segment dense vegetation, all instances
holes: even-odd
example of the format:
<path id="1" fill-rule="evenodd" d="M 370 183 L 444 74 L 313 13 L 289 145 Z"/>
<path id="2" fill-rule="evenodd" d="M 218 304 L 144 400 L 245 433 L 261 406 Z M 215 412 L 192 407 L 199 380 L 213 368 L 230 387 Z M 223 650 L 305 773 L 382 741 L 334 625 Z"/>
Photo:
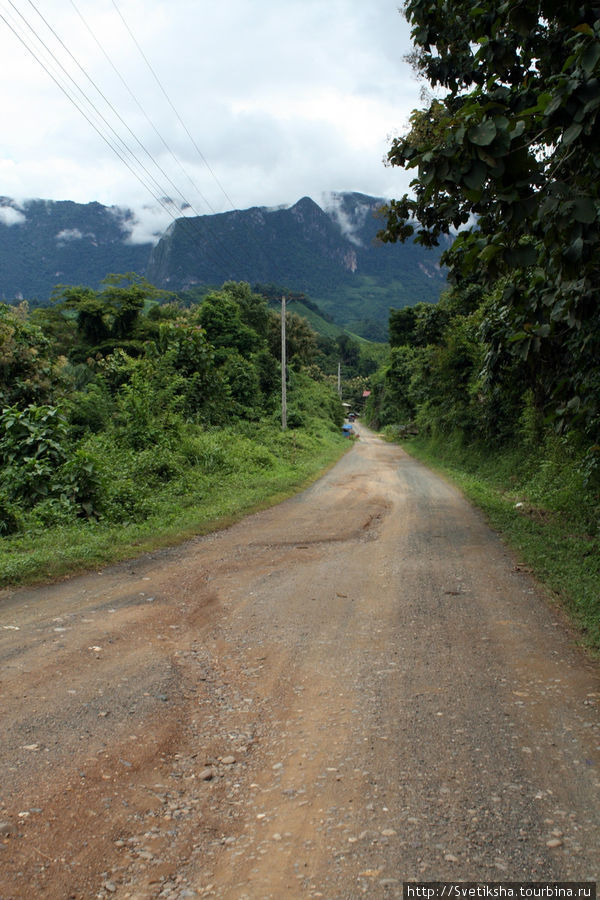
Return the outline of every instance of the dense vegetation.
<path id="1" fill-rule="evenodd" d="M 504 528 L 538 533 L 537 549 L 528 548 L 529 557 L 567 597 L 592 642 L 600 646 L 599 514 L 600 510 L 600 255 L 600 143 L 600 19 L 598 11 L 576 1 L 557 4 L 551 0 L 471 4 L 458 0 L 440 5 L 430 0 L 409 0 L 404 7 L 415 45 L 412 64 L 435 90 L 424 109 L 412 113 L 410 132 L 392 143 L 389 163 L 417 170 L 412 195 L 390 204 L 382 239 L 391 242 L 413 236 L 426 247 L 458 231 L 453 247 L 443 254 L 452 286 L 437 306 L 419 305 L 392 313 L 390 324 L 391 360 L 377 375 L 369 409 L 374 422 L 418 433 L 417 450 L 462 471 L 466 485 L 473 473 L 488 491 L 485 504 Z"/>
<path id="2" fill-rule="evenodd" d="M 453 229 L 462 229 L 445 259 L 457 286 L 477 285 L 494 300 L 486 319 L 487 335 L 486 375 L 501 378 L 511 359 L 519 360 L 538 415 L 553 415 L 566 427 L 572 422 L 589 436 L 590 446 L 598 444 L 600 425 L 600 313 L 597 298 L 600 281 L 600 144 L 600 13 L 588 4 L 550 0 L 496 3 L 486 0 L 476 6 L 457 0 L 440 6 L 429 0 L 408 0 L 406 10 L 415 43 L 414 65 L 444 97 L 432 98 L 427 108 L 413 113 L 410 134 L 393 142 L 389 157 L 391 164 L 419 170 L 412 184 L 415 194 L 391 205 L 383 240 L 404 240 L 418 230 L 417 241 L 429 246 Z"/>
<path id="3" fill-rule="evenodd" d="M 246 284 L 230 282 L 188 307 L 134 275 L 107 277 L 99 291 L 83 286 L 58 288 L 53 308 L 29 311 L 26 302 L 17 307 L 0 306 L 0 578 L 7 580 L 56 572 L 78 560 L 106 559 L 109 549 L 124 540 L 129 545 L 200 528 L 211 520 L 225 517 L 299 484 L 344 450 L 340 429 L 344 413 L 332 379 L 315 365 L 320 352 L 316 336 L 305 320 L 292 313 L 288 318 L 288 430 L 280 431 L 280 316 Z"/>

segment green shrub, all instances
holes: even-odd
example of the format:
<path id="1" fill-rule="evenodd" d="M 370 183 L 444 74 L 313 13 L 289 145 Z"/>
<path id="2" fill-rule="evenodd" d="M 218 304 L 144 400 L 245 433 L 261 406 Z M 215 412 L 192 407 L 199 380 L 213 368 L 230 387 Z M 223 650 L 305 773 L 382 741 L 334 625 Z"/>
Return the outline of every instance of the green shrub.
<path id="1" fill-rule="evenodd" d="M 20 501 L 26 506 L 31 506 L 56 491 L 55 475 L 68 457 L 69 449 L 67 422 L 61 410 L 55 406 L 31 404 L 21 411 L 16 406 L 5 408 L 0 415 L 0 465 L 2 469 L 0 484 L 11 499 Z"/>
<path id="2" fill-rule="evenodd" d="M 153 498 L 146 493 L 135 476 L 124 476 L 120 474 L 108 484 L 104 500 L 104 513 L 107 520 L 114 523 L 140 522 L 147 518 L 153 511 Z"/>
<path id="3" fill-rule="evenodd" d="M 65 494 L 56 496 L 50 496 L 38 502 L 33 509 L 28 519 L 28 525 L 34 532 L 43 529 L 69 524 L 77 515 L 75 506 L 67 496 Z"/>
<path id="4" fill-rule="evenodd" d="M 14 534 L 20 531 L 23 526 L 23 513 L 19 505 L 7 495 L 5 491 L 0 488 L 0 537 L 7 535 Z"/>
<path id="5" fill-rule="evenodd" d="M 64 465 L 59 474 L 62 491 L 76 516 L 90 518 L 99 516 L 101 512 L 105 490 L 106 477 L 103 471 L 103 464 L 97 455 L 84 447 L 78 447 Z"/>
<path id="6" fill-rule="evenodd" d="M 159 445 L 140 451 L 136 457 L 136 473 L 141 482 L 150 485 L 155 485 L 161 483 L 166 483 L 180 476 L 184 472 L 187 461 L 182 453 L 173 451 L 170 447 L 163 445 Z"/>
<path id="7" fill-rule="evenodd" d="M 304 417 L 299 409 L 291 407 L 287 412 L 287 427 L 294 429 L 301 428 L 305 423 Z"/>
<path id="8" fill-rule="evenodd" d="M 250 468 L 268 469 L 274 467 L 276 463 L 276 459 L 269 449 L 256 442 L 247 442 L 243 452 L 243 459 L 245 464 Z"/>
<path id="9" fill-rule="evenodd" d="M 95 433 L 102 431 L 109 423 L 113 410 L 113 402 L 105 385 L 100 383 L 92 383 L 84 390 L 72 394 L 69 401 L 68 412 L 69 422 L 75 435 L 81 435 L 88 431 Z"/>
<path id="10" fill-rule="evenodd" d="M 180 452 L 184 456 L 191 466 L 197 467 L 206 473 L 227 472 L 232 470 L 233 458 L 227 437 L 229 432 L 220 430 L 215 432 L 209 431 L 204 432 L 198 431 L 194 434 L 188 433 L 183 439 L 180 445 Z"/>

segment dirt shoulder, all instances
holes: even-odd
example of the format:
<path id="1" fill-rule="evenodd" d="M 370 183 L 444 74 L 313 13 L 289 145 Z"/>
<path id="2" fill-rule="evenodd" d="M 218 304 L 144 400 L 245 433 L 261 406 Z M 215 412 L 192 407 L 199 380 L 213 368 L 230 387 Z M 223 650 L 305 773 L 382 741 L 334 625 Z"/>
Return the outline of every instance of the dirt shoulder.
<path id="1" fill-rule="evenodd" d="M 1 725 L 0 764 L 0 897 L 91 898 L 339 898 L 400 896 L 404 880 L 594 880 L 600 860 L 600 681 L 598 667 L 581 655 L 559 614 L 456 490 L 361 426 L 361 439 L 335 468 L 303 494 L 215 534 L 109 569 L 41 588 L 0 592 Z"/>

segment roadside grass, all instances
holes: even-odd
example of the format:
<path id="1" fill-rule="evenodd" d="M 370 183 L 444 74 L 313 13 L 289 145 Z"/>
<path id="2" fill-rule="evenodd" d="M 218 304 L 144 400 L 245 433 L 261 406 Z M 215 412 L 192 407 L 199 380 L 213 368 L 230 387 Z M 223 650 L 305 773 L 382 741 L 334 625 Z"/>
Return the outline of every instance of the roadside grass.
<path id="1" fill-rule="evenodd" d="M 461 446 L 458 442 L 416 438 L 401 441 L 407 453 L 445 476 L 459 487 L 468 499 L 481 508 L 489 522 L 537 579 L 549 589 L 576 629 L 584 646 L 600 656 L 600 539 L 598 520 L 600 508 L 598 493 L 586 486 L 578 465 L 569 450 L 553 439 L 544 446 L 530 449 L 515 447 L 501 451 Z"/>
<path id="2" fill-rule="evenodd" d="M 228 526 L 249 513 L 273 505 L 305 488 L 336 462 L 350 447 L 338 430 L 323 421 L 310 430 L 300 429 L 282 432 L 272 425 L 246 422 L 243 427 L 216 430 L 209 441 L 197 442 L 199 456 L 190 458 L 178 477 L 153 485 L 151 491 L 141 478 L 133 487 L 146 502 L 147 509 L 141 521 L 139 515 L 115 524 L 98 519 L 81 520 L 76 524 L 55 525 L 49 528 L 38 527 L 0 540 L 0 586 L 53 580 L 61 576 L 129 558 Z"/>

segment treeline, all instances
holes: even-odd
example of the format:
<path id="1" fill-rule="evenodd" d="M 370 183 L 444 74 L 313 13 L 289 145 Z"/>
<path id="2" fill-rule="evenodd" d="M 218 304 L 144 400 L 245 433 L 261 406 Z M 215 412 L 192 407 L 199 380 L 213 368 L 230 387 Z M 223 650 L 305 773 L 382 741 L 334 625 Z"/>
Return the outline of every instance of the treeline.
<path id="1" fill-rule="evenodd" d="M 598 378 L 598 363 L 583 353 L 580 358 L 569 357 L 569 347 L 557 345 L 553 353 L 543 356 L 526 352 L 522 338 L 514 335 L 504 300 L 506 286 L 501 280 L 489 294 L 476 282 L 458 285 L 445 292 L 437 305 L 422 304 L 390 312 L 390 360 L 374 376 L 366 413 L 371 422 L 395 436 L 418 434 L 419 445 L 427 445 L 441 459 L 458 463 L 462 471 L 496 470 L 498 489 L 517 500 L 527 497 L 526 508 L 545 515 L 563 514 L 577 532 L 587 535 L 592 542 L 597 539 L 600 504 L 600 421 L 593 395 L 586 404 L 570 401 L 560 404 L 561 383 L 572 384 L 574 378 L 591 386 Z"/>
<path id="2" fill-rule="evenodd" d="M 412 424 L 424 434 L 443 437 L 457 436 L 465 443 L 483 442 L 489 449 L 516 442 L 537 447 L 547 439 L 569 447 L 577 454 L 591 485 L 600 475 L 600 418 L 594 385 L 600 376 L 597 360 L 583 353 L 575 354 L 559 341 L 544 355 L 530 353 L 521 334 L 515 334 L 504 299 L 505 284 L 501 280 L 490 294 L 475 283 L 458 285 L 445 292 L 437 305 L 421 304 L 390 312 L 390 362 L 373 377 L 373 390 L 369 405 L 369 416 L 377 425 Z M 561 386 L 571 386 L 574 380 L 585 383 L 589 394 L 584 405 L 579 399 L 561 401 Z"/>
<path id="3" fill-rule="evenodd" d="M 237 469 L 251 480 L 253 471 L 275 470 L 282 459 L 296 459 L 320 433 L 338 434 L 344 412 L 333 386 L 314 364 L 318 351 L 316 336 L 304 319 L 288 314 L 288 433 L 280 433 L 280 315 L 246 284 L 229 282 L 189 307 L 134 274 L 107 276 L 99 291 L 83 286 L 57 288 L 52 307 L 30 311 L 26 302 L 17 307 L 0 304 L 0 536 L 17 535 L 69 524 L 127 523 L 144 521 L 164 499 L 172 511 L 198 501 L 210 484 Z"/>

